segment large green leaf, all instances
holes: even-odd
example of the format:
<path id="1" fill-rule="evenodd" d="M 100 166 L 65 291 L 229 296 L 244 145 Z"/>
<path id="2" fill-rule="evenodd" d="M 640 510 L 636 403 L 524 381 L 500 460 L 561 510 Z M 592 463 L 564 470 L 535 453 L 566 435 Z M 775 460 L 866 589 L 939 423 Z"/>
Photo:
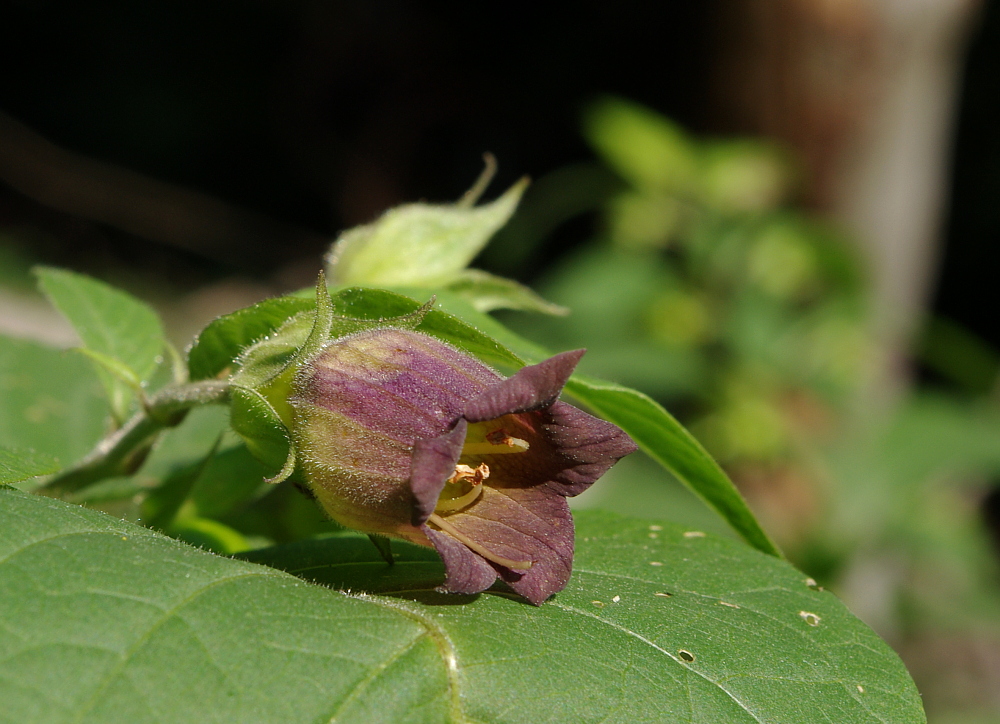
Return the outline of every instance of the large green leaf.
<path id="1" fill-rule="evenodd" d="M 35 342 L 0 336 L 0 445 L 16 448 L 35 450 L 37 454 L 55 458 L 65 467 L 85 455 L 103 433 L 107 407 L 101 396 L 100 384 L 87 361 L 80 355 L 50 348 Z"/>
<path id="2" fill-rule="evenodd" d="M 282 722 L 655 722 L 848 722 L 923 723 L 920 699 L 903 666 L 890 649 L 828 593 L 819 591 L 788 563 L 738 544 L 678 527 L 598 514 L 579 516 L 577 568 L 566 590 L 538 609 L 499 591 L 476 596 L 446 596 L 433 591 L 443 572 L 431 552 L 402 545 L 397 565 L 388 567 L 367 543 L 350 534 L 259 552 L 255 559 L 296 569 L 301 575 L 349 589 L 343 592 L 307 582 L 270 567 L 215 556 L 104 514 L 0 488 L 0 719 L 12 722 Z"/>
<path id="3" fill-rule="evenodd" d="M 60 269 L 40 267 L 35 269 L 41 290 L 71 323 L 83 342 L 85 348 L 117 362 L 134 373 L 135 378 L 143 382 L 148 381 L 156 368 L 159 357 L 164 349 L 165 339 L 161 322 L 157 314 L 146 304 L 126 293 L 87 276 Z M 97 365 L 98 373 L 105 387 L 114 413 L 119 420 L 125 420 L 133 395 L 132 386 L 110 371 L 106 365 Z"/>

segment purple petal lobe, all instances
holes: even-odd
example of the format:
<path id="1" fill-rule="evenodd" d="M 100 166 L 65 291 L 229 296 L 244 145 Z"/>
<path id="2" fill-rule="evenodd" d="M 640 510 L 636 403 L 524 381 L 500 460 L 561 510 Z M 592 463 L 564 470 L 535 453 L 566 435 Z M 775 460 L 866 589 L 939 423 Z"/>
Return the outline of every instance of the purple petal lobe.
<path id="1" fill-rule="evenodd" d="M 486 590 L 496 581 L 497 572 L 486 560 L 474 553 L 463 544 L 445 533 L 424 525 L 421 529 L 432 543 L 444 562 L 446 569 L 446 576 L 443 588 L 446 592 L 473 594 Z"/>
<path id="2" fill-rule="evenodd" d="M 592 416 L 564 402 L 557 401 L 543 413 L 547 419 L 543 424 L 546 437 L 568 464 L 553 478 L 561 495 L 577 496 L 600 477 L 621 458 L 637 450 L 637 446 L 627 434 L 615 425 Z"/>
<path id="3" fill-rule="evenodd" d="M 511 377 L 492 386 L 469 401 L 465 408 L 464 416 L 470 422 L 478 422 L 495 419 L 505 414 L 527 412 L 546 407 L 554 402 L 586 350 L 577 350 L 559 354 L 536 365 L 524 367 Z"/>
<path id="4" fill-rule="evenodd" d="M 513 560 L 527 560 L 533 563 L 529 570 L 513 570 L 494 563 L 492 567 L 508 585 L 535 605 L 539 605 L 551 595 L 563 589 L 570 576 L 574 548 L 572 519 L 565 497 L 544 486 L 525 488 L 505 488 L 501 490 L 486 487 L 476 503 L 464 511 L 447 516 L 446 521 L 462 534 L 496 555 Z"/>
<path id="5" fill-rule="evenodd" d="M 455 427 L 450 431 L 433 438 L 418 440 L 414 443 L 411 464 L 410 484 L 415 500 L 413 511 L 412 524 L 418 527 L 424 524 L 429 516 L 433 513 L 441 492 L 449 476 L 453 473 L 461 453 L 467 430 L 467 422 L 460 418 Z"/>

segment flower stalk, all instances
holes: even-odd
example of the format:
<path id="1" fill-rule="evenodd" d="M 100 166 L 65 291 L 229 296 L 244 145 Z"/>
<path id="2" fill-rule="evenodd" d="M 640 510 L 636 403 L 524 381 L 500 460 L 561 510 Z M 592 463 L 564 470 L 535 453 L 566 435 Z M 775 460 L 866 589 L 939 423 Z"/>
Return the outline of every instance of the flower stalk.
<path id="1" fill-rule="evenodd" d="M 227 402 L 230 389 L 229 383 L 211 380 L 169 386 L 146 398 L 143 408 L 132 416 L 124 425 L 101 440 L 91 452 L 77 464 L 49 479 L 43 487 L 62 493 L 74 492 L 105 478 L 130 474 L 139 468 L 162 431 L 180 424 L 190 409 L 199 405 Z"/>

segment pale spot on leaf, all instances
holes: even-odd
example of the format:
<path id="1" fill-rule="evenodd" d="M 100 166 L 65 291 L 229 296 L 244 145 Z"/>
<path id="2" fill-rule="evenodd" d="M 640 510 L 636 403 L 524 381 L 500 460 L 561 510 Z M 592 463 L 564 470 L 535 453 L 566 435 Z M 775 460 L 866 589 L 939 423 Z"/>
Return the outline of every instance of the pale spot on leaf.
<path id="1" fill-rule="evenodd" d="M 814 613 L 809 612 L 805 611 L 800 611 L 799 615 L 808 625 L 813 626 L 818 626 L 821 620 L 819 616 Z"/>

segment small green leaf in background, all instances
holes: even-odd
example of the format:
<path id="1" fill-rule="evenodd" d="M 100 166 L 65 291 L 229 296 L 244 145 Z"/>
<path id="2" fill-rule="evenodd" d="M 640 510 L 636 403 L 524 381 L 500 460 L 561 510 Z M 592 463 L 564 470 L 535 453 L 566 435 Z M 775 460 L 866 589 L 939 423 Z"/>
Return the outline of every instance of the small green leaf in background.
<path id="1" fill-rule="evenodd" d="M 618 174 L 641 190 L 652 192 L 690 191 L 694 186 L 699 163 L 698 148 L 682 129 L 661 115 L 641 105 L 617 98 L 606 98 L 589 109 L 584 120 L 584 136 Z"/>
<path id="2" fill-rule="evenodd" d="M 391 209 L 375 222 L 346 231 L 336 241 L 328 256 L 328 274 L 332 283 L 347 285 L 393 286 L 402 285 L 425 286 L 448 283 L 471 262 L 497 230 L 507 222 L 513 213 L 528 183 L 522 180 L 493 202 L 472 208 L 459 204 L 442 205 L 410 204 Z"/>
<path id="3" fill-rule="evenodd" d="M 47 455 L 38 453 L 32 450 L 0 446 L 0 484 L 9 484 L 23 481 L 35 476 L 56 473 L 60 468 L 58 461 Z"/>
<path id="4" fill-rule="evenodd" d="M 101 396 L 101 386 L 90 364 L 78 354 L 57 350 L 35 342 L 0 336 L 0 444 L 8 447 L 33 450 L 39 455 L 57 459 L 64 468 L 84 456 L 104 433 L 108 407 Z"/>
<path id="5" fill-rule="evenodd" d="M 134 377 L 143 382 L 150 378 L 164 349 L 165 339 L 161 321 L 152 308 L 128 294 L 87 276 L 64 270 L 38 266 L 35 270 L 41 289 L 53 304 L 71 323 L 87 349 L 115 360 L 134 373 Z M 120 422 L 126 418 L 134 394 L 131 386 L 100 364 L 96 370 L 106 389 L 114 415 Z"/>
<path id="6" fill-rule="evenodd" d="M 401 544 L 396 565 L 388 567 L 363 535 L 344 534 L 248 554 L 248 558 L 293 568 L 302 576 L 351 589 L 349 594 L 307 582 L 267 566 L 215 556 L 99 512 L 0 488 L 0 699 L 6 720 L 114 724 L 118 722 L 381 722 L 498 724 L 547 721 L 743 722 L 920 724 L 925 721 L 916 689 L 896 655 L 830 593 L 821 592 L 789 564 L 741 545 L 681 527 L 602 514 L 579 514 L 575 573 L 564 591 L 537 609 L 502 593 L 452 597 L 433 592 L 444 571 L 431 551 Z"/>

